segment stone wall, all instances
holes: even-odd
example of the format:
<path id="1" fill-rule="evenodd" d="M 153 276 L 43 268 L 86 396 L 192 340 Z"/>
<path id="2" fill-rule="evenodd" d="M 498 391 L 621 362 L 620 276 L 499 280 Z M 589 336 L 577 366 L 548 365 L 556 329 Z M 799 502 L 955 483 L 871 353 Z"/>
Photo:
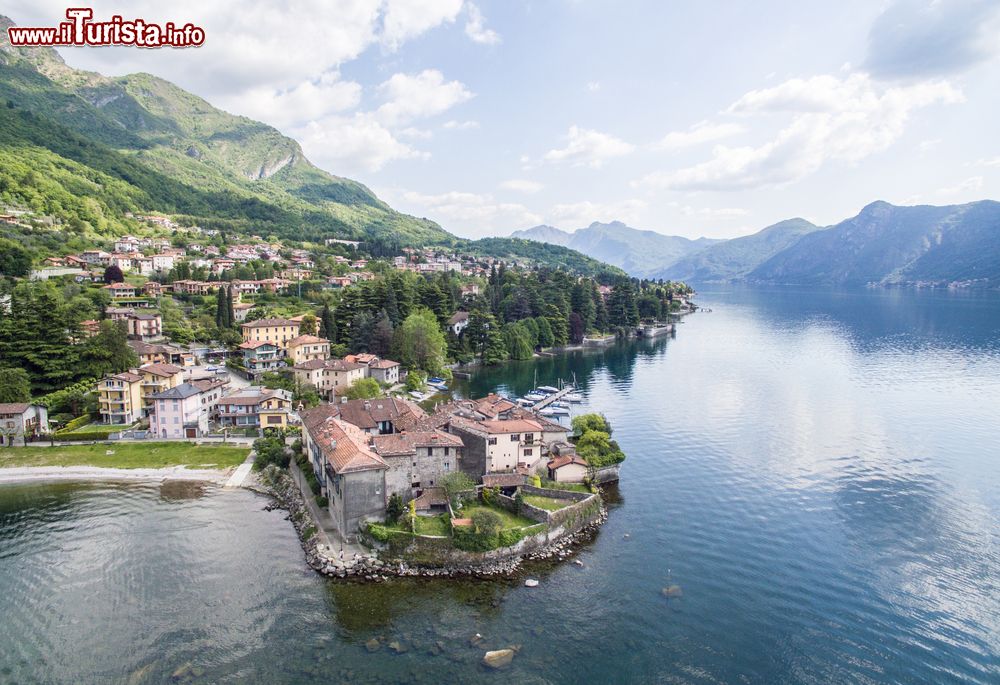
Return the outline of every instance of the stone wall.
<path id="1" fill-rule="evenodd" d="M 620 464 L 615 464 L 597 469 L 595 476 L 596 482 L 600 484 L 612 482 L 616 482 L 619 480 Z"/>

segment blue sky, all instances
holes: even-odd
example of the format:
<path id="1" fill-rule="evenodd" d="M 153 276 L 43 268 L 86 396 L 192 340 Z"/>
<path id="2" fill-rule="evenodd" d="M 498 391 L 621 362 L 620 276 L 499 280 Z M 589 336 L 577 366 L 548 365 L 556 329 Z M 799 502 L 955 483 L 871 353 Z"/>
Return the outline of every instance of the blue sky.
<path id="1" fill-rule="evenodd" d="M 229 111 L 269 122 L 300 142 L 310 160 L 330 172 L 362 180 L 398 209 L 436 220 L 460 236 L 500 235 L 541 222 L 572 230 L 596 221 L 622 220 L 636 227 L 691 237 L 742 235 L 795 215 L 826 225 L 846 218 L 877 198 L 900 204 L 946 204 L 1000 196 L 1000 144 L 995 121 L 1000 102 L 1000 3 L 981 0 L 931 0 L 812 2 L 664 2 L 629 0 L 505 0 L 346 0 L 339 2 L 151 2 L 93 3 L 98 19 L 117 13 L 159 21 L 192 22 L 207 29 L 206 46 L 185 51 L 81 48 L 61 50 L 68 64 L 113 75 L 145 70 L 169 79 Z M 6 11 L 20 24 L 54 24 L 66 6 L 49 0 L 14 0 Z"/>

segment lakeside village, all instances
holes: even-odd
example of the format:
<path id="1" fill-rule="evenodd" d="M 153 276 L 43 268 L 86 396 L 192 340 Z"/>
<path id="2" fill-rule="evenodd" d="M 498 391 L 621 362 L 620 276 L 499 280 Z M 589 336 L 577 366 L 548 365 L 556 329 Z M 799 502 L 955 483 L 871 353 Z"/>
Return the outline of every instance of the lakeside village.
<path id="1" fill-rule="evenodd" d="M 538 388 L 522 398 L 456 399 L 446 393 L 454 367 L 525 359 L 555 348 L 606 343 L 621 335 L 658 335 L 669 330 L 672 317 L 693 309 L 685 284 L 634 280 L 615 274 L 587 277 L 537 264 L 333 239 L 323 244 L 299 244 L 179 226 L 164 216 L 133 217 L 143 229 L 73 253 L 39 257 L 6 250 L 0 294 L 0 442 L 0 466 L 83 465 L 100 449 L 100 464 L 132 468 L 145 465 L 142 457 L 181 443 L 176 465 L 228 466 L 217 443 L 253 445 L 255 474 L 250 479 L 287 507 L 313 567 L 333 577 L 511 572 L 522 558 L 562 554 L 563 545 L 603 520 L 598 485 L 616 480 L 623 455 L 601 414 L 578 415 L 566 426 L 572 404 L 581 399 L 570 385 Z M 116 464 L 116 453 L 140 456 Z M 24 219 L 8 213 L 3 221 Z"/>

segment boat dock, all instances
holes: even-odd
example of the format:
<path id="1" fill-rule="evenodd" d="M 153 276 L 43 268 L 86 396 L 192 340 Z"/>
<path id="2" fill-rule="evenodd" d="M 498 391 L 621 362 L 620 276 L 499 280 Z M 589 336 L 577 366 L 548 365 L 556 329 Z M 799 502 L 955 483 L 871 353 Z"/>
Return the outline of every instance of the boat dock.
<path id="1" fill-rule="evenodd" d="M 539 411 L 573 391 L 574 387 L 575 386 L 567 384 L 556 392 L 548 395 L 543 399 L 535 403 L 532 407 L 532 411 Z"/>

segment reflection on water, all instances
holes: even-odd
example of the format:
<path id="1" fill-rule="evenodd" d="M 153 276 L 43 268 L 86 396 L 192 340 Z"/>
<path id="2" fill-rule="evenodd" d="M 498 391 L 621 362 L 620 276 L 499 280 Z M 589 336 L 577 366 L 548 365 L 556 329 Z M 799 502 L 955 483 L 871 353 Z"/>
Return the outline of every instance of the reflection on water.
<path id="1" fill-rule="evenodd" d="M 484 370 L 455 390 L 477 396 L 494 389 L 520 395 L 535 385 L 576 377 L 587 400 L 579 409 L 605 412 L 627 454 L 620 485 L 607 493 L 612 516 L 578 556 L 584 565 L 550 563 L 528 567 L 541 586 L 525 589 L 522 578 L 506 581 L 398 581 L 377 585 L 329 583 L 308 572 L 289 524 L 254 494 L 179 483 L 150 486 L 54 484 L 0 488 L 0 682 L 166 682 L 175 676 L 187 682 L 465 682 L 494 679 L 517 683 L 644 682 L 1000 682 L 1000 440 L 995 409 L 1000 405 L 1000 298 L 994 295 L 891 292 L 822 292 L 734 289 L 700 296 L 713 311 L 688 317 L 673 338 L 643 341 Z M 508 673 L 492 676 L 479 664 L 484 650 L 514 645 L 522 647 Z"/>

